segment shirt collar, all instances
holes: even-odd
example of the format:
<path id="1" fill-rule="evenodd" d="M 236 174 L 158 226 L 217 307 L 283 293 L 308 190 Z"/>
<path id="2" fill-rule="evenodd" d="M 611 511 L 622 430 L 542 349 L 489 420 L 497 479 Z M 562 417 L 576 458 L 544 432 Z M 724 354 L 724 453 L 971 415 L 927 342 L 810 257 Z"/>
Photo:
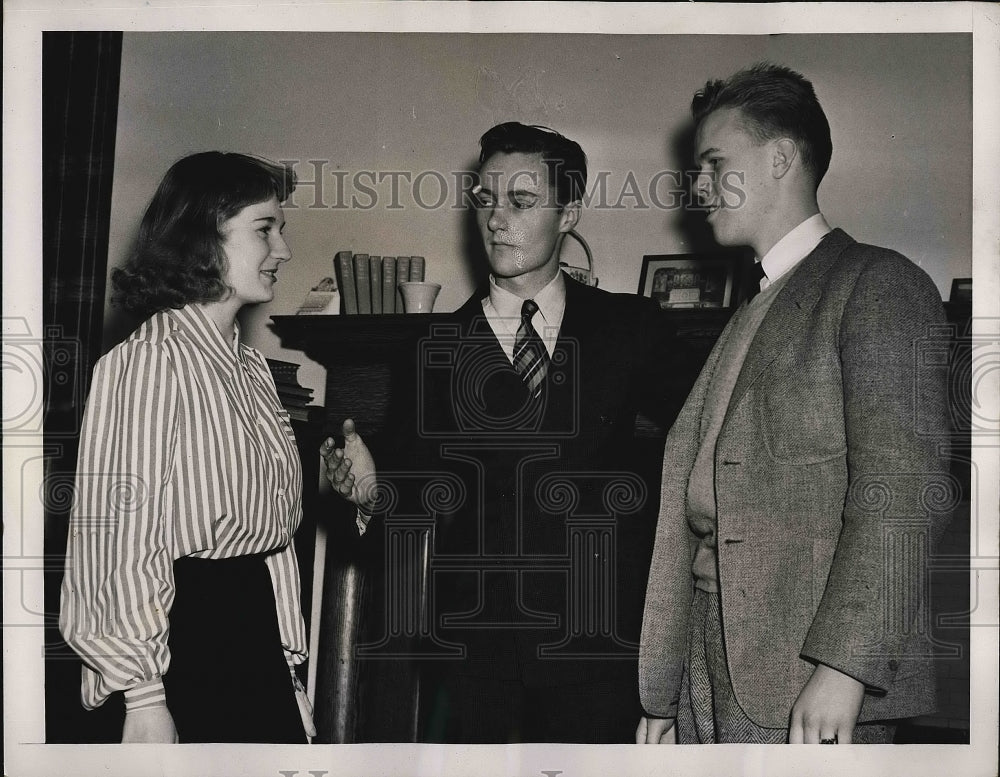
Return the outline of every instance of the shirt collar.
<path id="1" fill-rule="evenodd" d="M 799 224 L 778 241 L 760 260 L 768 284 L 773 283 L 788 272 L 813 251 L 825 235 L 832 230 L 821 213 L 816 213 Z"/>
<path id="2" fill-rule="evenodd" d="M 532 298 L 540 309 L 533 319 L 533 325 L 543 339 L 554 338 L 561 324 L 566 305 L 566 286 L 563 274 L 560 270 L 549 283 L 535 294 Z M 494 276 L 490 273 L 489 282 L 489 301 L 500 318 L 512 324 L 514 333 L 519 324 L 523 299 L 497 285 Z"/>
<path id="3" fill-rule="evenodd" d="M 238 321 L 234 323 L 234 339 L 229 343 L 211 318 L 196 304 L 191 303 L 180 309 L 171 309 L 166 312 L 191 339 L 194 343 L 207 353 L 220 369 L 229 370 L 245 362 L 244 346 L 240 341 L 240 327 Z"/>

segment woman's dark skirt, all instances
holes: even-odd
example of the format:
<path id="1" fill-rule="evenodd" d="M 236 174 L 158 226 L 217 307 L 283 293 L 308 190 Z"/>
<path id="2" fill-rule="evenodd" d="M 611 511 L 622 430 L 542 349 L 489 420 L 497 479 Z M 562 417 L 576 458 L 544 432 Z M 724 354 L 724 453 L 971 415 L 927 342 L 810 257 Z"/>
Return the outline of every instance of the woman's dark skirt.
<path id="1" fill-rule="evenodd" d="M 164 681 L 168 703 L 181 742 L 272 743 L 306 743 L 305 735 L 280 639 L 273 588 L 264 553 L 217 560 L 184 557 L 174 562 L 176 596 L 170 615 L 169 646 L 172 658 Z"/>

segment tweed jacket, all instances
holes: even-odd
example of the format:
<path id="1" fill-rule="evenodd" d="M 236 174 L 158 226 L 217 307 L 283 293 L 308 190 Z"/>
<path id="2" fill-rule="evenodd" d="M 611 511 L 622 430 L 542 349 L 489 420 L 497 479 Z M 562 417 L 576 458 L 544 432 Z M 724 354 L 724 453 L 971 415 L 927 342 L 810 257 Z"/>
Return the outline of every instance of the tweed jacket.
<path id="1" fill-rule="evenodd" d="M 925 369 L 920 354 L 943 320 L 943 306 L 935 286 L 923 271 L 897 252 L 858 243 L 836 228 L 795 268 L 755 335 L 733 392 L 715 449 L 718 561 L 726 655 L 735 693 L 747 715 L 761 727 L 787 727 L 791 708 L 817 661 L 849 674 L 867 686 L 859 721 L 906 717 L 930 710 L 934 691 L 924 589 L 930 548 L 946 524 L 956 487 L 937 451 L 947 429 L 947 385 L 942 371 Z M 667 438 L 656 540 L 647 590 L 640 653 L 640 696 L 648 715 L 675 717 L 693 590 L 691 562 L 696 540 L 686 524 L 687 483 L 701 439 L 704 398 L 728 328 L 709 358 Z"/>

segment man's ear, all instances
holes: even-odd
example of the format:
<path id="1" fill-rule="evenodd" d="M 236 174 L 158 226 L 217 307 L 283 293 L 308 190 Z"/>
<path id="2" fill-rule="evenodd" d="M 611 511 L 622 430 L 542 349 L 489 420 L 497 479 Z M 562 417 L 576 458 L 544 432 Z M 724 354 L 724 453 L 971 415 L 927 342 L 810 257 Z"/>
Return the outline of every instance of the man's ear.
<path id="1" fill-rule="evenodd" d="M 772 174 L 774 178 L 780 179 L 788 172 L 792 165 L 798 154 L 798 150 L 796 142 L 790 138 L 781 138 L 773 142 L 774 152 L 772 162 Z"/>
<path id="2" fill-rule="evenodd" d="M 575 228 L 580 219 L 581 211 L 581 202 L 577 199 L 563 206 L 559 226 L 559 232 L 565 233 Z"/>

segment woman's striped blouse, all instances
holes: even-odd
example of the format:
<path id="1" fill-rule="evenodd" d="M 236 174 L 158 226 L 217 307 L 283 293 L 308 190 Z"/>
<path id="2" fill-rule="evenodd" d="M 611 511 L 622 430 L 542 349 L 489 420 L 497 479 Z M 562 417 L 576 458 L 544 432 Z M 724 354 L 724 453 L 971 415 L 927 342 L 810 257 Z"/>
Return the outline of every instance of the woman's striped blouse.
<path id="1" fill-rule="evenodd" d="M 83 659 L 82 703 L 93 709 L 115 691 L 124 691 L 127 710 L 164 704 L 162 677 L 169 669 L 168 618 L 174 596 L 172 563 L 178 557 L 220 558 L 274 551 L 266 560 L 273 582 L 281 638 L 289 666 L 303 662 L 307 650 L 293 535 L 301 520 L 301 467 L 289 417 L 281 406 L 263 355 L 236 339 L 230 344 L 198 305 L 157 313 L 97 363 L 84 417 L 77 466 L 75 503 L 72 510 L 60 616 L 61 634 Z M 206 646 L 204 661 L 226 661 Z"/>

